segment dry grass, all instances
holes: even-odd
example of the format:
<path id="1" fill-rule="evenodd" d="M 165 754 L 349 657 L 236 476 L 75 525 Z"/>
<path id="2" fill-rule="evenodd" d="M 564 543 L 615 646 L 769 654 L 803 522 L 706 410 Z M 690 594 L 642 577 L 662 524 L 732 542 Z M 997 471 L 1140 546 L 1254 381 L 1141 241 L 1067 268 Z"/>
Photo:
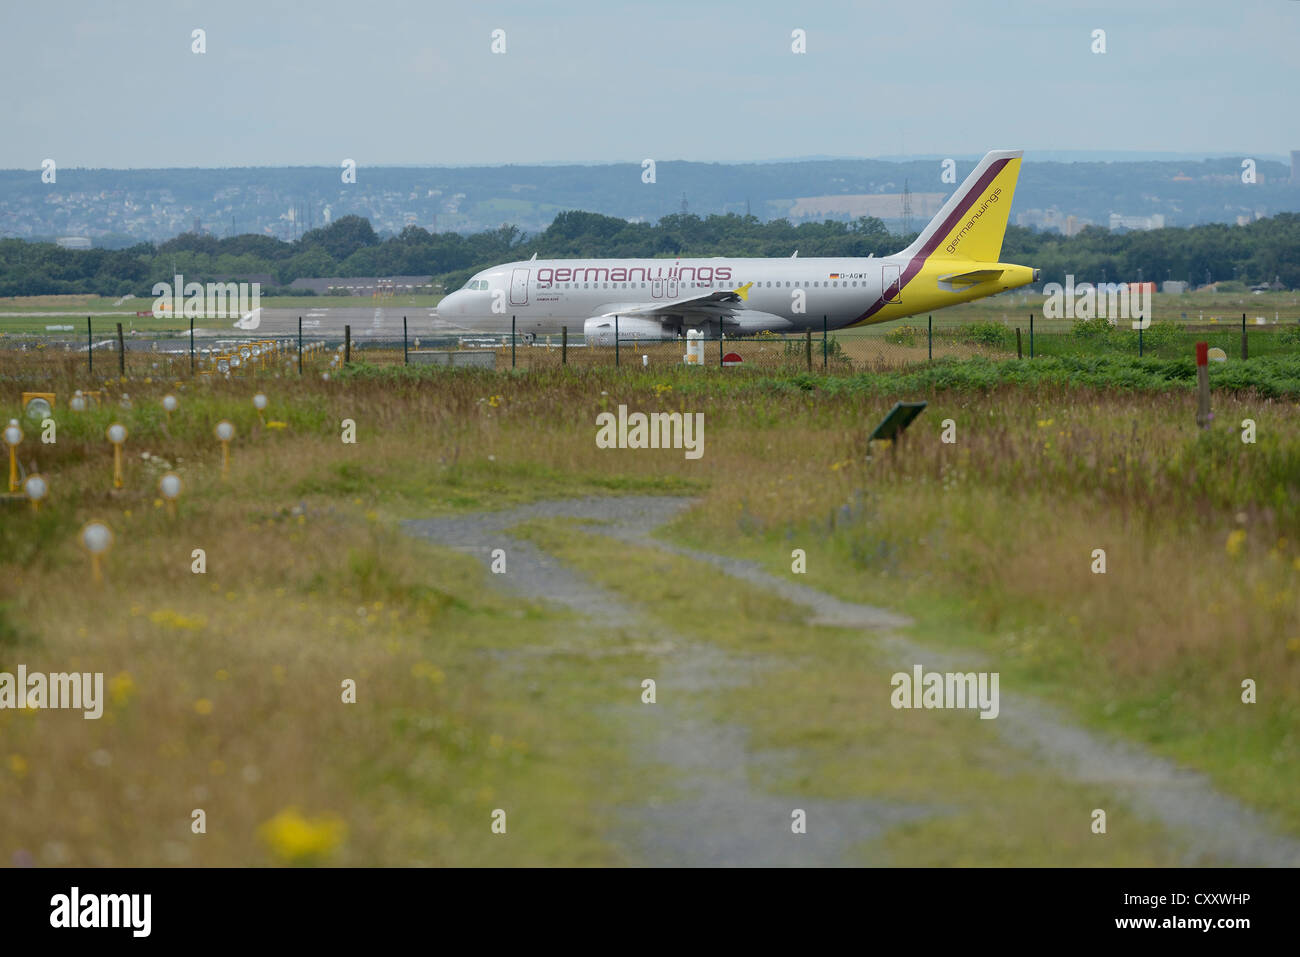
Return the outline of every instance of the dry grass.
<path id="1" fill-rule="evenodd" d="M 713 548 L 750 554 L 788 572 L 791 548 L 808 549 L 810 585 L 910 611 L 927 639 L 979 647 L 1003 669 L 1101 726 L 1146 742 L 1214 774 L 1223 786 L 1300 824 L 1291 796 L 1300 782 L 1291 754 L 1300 706 L 1300 573 L 1297 482 L 1300 447 L 1292 404 L 1219 396 L 1219 423 L 1257 419 L 1259 444 L 1244 446 L 1229 432 L 1198 438 L 1188 394 L 1004 388 L 985 393 L 936 393 L 900 452 L 862 460 L 864 434 L 897 396 L 777 389 L 757 378 L 668 368 L 343 379 L 338 376 L 183 384 L 181 410 L 168 426 L 157 401 L 176 381 L 131 379 L 132 408 L 67 414 L 67 391 L 92 385 L 76 361 L 4 356 L 5 387 L 59 390 L 59 443 L 43 447 L 31 426 L 22 454 L 52 480 L 52 499 L 39 520 L 20 508 L 0 517 L 0 669 L 103 671 L 118 693 L 99 723 L 66 712 L 0 714 L 0 860 L 26 854 L 43 863 L 252 863 L 282 861 L 261 826 L 295 806 L 330 853 L 289 855 L 294 863 L 604 863 L 618 859 L 602 838 L 602 810 L 620 753 L 616 726 L 590 733 L 601 675 L 558 661 L 529 676 L 493 666 L 525 646 L 544 645 L 574 623 L 494 597 L 469 558 L 416 545 L 393 530 L 392 518 L 581 493 L 692 491 L 705 498 L 676 534 Z M 678 451 L 613 454 L 594 447 L 594 414 L 618 406 L 706 412 L 705 458 L 690 462 Z M 91 590 L 74 532 L 90 516 L 105 518 L 118 533 L 104 588 Z M 504 845 L 488 838 L 487 812 L 527 790 L 545 827 Z M 181 467 L 188 487 L 175 523 L 157 506 L 145 450 Z M 114 495 L 104 426 L 119 417 L 130 429 L 126 491 Z M 212 425 L 225 416 L 238 427 L 230 483 L 220 483 Z M 271 429 L 261 425 L 248 399 L 256 387 L 269 393 Z M 1260 681 L 1259 705 L 1239 704 L 1241 678 Z M 344 677 L 358 679 L 358 705 L 338 702 Z M 190 811 L 208 811 L 208 835 L 190 835 Z M 207 549 L 208 575 L 190 574 L 192 548 Z M 1107 549 L 1108 574 L 1090 574 L 1092 548 Z M 357 422 L 358 445 L 339 442 L 341 419 Z M 956 420 L 957 444 L 938 441 L 943 419 Z"/>

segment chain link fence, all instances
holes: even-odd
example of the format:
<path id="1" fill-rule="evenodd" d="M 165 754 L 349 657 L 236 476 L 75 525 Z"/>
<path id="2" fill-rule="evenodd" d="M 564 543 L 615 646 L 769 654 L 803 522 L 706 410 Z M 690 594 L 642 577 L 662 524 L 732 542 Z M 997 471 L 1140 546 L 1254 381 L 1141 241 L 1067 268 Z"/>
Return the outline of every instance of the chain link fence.
<path id="1" fill-rule="evenodd" d="M 507 334 L 411 336 L 366 334 L 355 338 L 349 325 L 341 333 L 196 335 L 92 330 L 81 336 L 11 335 L 0 338 L 0 360 L 17 352 L 63 358 L 71 373 L 75 366 L 105 377 L 162 378 L 325 372 L 359 361 L 372 365 L 433 364 L 461 367 L 533 369 L 681 365 L 783 372 L 851 373 L 894 370 L 933 360 L 947 359 L 1125 355 L 1170 358 L 1191 358 L 1198 340 L 1222 350 L 1225 358 L 1300 353 L 1300 316 L 1251 317 L 1248 313 L 1233 322 L 1200 317 L 1156 322 L 1137 330 L 1127 321 L 1051 319 L 1027 312 L 1022 319 L 967 321 L 914 317 L 862 328 L 810 331 L 798 336 L 764 333 L 743 337 L 706 337 L 664 341 L 622 336 L 612 345 L 587 344 L 580 335 L 523 336 Z"/>

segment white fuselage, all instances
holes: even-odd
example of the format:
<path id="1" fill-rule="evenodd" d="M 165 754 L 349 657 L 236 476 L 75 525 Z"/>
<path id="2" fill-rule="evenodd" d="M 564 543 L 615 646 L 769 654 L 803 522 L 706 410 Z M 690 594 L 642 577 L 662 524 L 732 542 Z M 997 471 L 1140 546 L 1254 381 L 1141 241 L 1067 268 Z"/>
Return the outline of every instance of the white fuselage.
<path id="1" fill-rule="evenodd" d="M 624 313 L 624 321 L 634 325 L 645 307 L 661 308 L 652 321 L 678 327 L 716 331 L 720 319 L 725 333 L 752 333 L 764 330 L 799 332 L 805 329 L 840 328 L 858 320 L 879 298 L 886 284 L 897 283 L 902 264 L 901 258 L 794 258 L 765 258 L 537 260 L 508 263 L 479 272 L 462 288 L 445 297 L 438 306 L 438 317 L 467 328 L 489 332 L 510 332 L 513 323 L 518 334 L 558 334 L 564 328 L 577 335 L 589 318 Z M 731 306 L 685 305 L 678 311 L 670 304 L 748 286 L 744 300 Z"/>

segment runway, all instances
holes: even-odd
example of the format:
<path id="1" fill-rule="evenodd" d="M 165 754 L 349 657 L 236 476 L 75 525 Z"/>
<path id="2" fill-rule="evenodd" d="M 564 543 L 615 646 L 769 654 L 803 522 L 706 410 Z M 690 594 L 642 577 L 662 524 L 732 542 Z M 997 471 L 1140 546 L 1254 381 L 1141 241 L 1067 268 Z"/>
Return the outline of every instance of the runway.
<path id="1" fill-rule="evenodd" d="M 483 334 L 482 327 L 472 328 L 440 319 L 432 307 L 402 309 L 382 306 L 346 307 L 314 307 L 304 311 L 266 307 L 261 308 L 261 320 L 256 329 L 246 330 L 236 329 L 234 322 L 228 323 L 229 333 L 222 331 L 221 335 L 263 335 L 269 338 L 296 336 L 300 315 L 304 337 L 342 337 L 345 326 L 350 326 L 352 338 L 400 339 L 403 331 L 403 317 L 406 316 L 408 337 L 433 336 L 438 337 Z M 508 334 L 510 330 L 509 318 L 505 317 L 503 328 L 490 334 Z"/>

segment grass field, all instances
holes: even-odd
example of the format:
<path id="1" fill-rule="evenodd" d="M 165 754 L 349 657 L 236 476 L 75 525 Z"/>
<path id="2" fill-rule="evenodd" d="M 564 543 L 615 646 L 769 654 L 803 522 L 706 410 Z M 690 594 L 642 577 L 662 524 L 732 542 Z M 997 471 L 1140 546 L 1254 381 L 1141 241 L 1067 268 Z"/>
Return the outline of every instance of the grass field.
<path id="1" fill-rule="evenodd" d="M 1295 731 L 1300 708 L 1300 359 L 1275 355 L 1215 368 L 1215 427 L 1197 430 L 1190 361 L 1152 359 L 951 360 L 872 375 L 623 367 L 470 374 L 367 364 L 337 373 L 195 383 L 139 374 L 112 389 L 130 391 L 133 406 L 66 412 L 69 390 L 94 386 L 74 359 L 0 353 L 0 415 L 16 416 L 20 390 L 57 391 L 57 442 L 43 445 L 32 422 L 18 458 L 50 479 L 51 498 L 38 514 L 16 501 L 0 512 L 0 671 L 104 671 L 109 700 L 100 722 L 69 712 L 0 711 L 0 860 L 54 864 L 607 864 L 639 861 L 617 822 L 645 797 L 645 780 L 672 780 L 636 750 L 638 677 L 666 667 L 672 656 L 634 633 L 606 634 L 562 609 L 509 595 L 473 557 L 403 535 L 400 521 L 579 495 L 686 494 L 698 500 L 662 540 L 749 559 L 790 580 L 911 615 L 907 636 L 944 653 L 983 655 L 1017 692 L 1054 703 L 1081 725 L 1195 768 L 1286 833 L 1300 835 Z M 892 802 L 947 808 L 859 842 L 854 859 L 904 864 L 1161 864 L 1187 862 L 1158 822 L 1118 813 L 1106 841 L 1088 835 L 1088 809 L 1115 804 L 1108 790 L 1067 780 L 992 737 L 989 723 L 946 712 L 927 722 L 890 708 L 884 649 L 848 629 L 813 629 L 788 602 L 652 546 L 620 546 L 582 526 L 552 521 L 522 525 L 516 533 L 700 647 L 744 658 L 740 684 L 687 696 L 706 719 L 748 729 L 750 749 L 774 760 L 752 787 L 797 800 Z M 705 455 L 596 448 L 594 416 L 625 402 L 631 409 L 704 412 Z M 865 455 L 865 432 L 900 398 L 931 403 L 901 446 Z M 97 588 L 75 534 L 92 517 L 107 521 L 117 536 Z M 114 491 L 106 425 L 127 425 L 125 488 Z M 186 489 L 173 519 L 154 488 L 167 468 L 182 474 Z M 226 481 L 212 427 L 223 417 L 237 427 Z M 510 808 L 510 840 L 493 837 L 488 815 Z M 259 388 L 271 399 L 263 424 L 249 401 Z M 158 402 L 167 390 L 182 403 L 169 422 Z M 791 574 L 792 550 L 806 551 L 807 574 Z M 1258 682 L 1257 704 L 1241 702 L 1243 679 Z M 207 834 L 191 833 L 193 810 L 206 811 Z M 343 419 L 356 423 L 356 444 L 340 441 Z M 206 573 L 193 574 L 193 549 L 206 550 Z M 341 703 L 344 680 L 356 681 L 356 704 Z M 1240 441 L 1245 418 L 1255 420 L 1257 441 Z"/>

